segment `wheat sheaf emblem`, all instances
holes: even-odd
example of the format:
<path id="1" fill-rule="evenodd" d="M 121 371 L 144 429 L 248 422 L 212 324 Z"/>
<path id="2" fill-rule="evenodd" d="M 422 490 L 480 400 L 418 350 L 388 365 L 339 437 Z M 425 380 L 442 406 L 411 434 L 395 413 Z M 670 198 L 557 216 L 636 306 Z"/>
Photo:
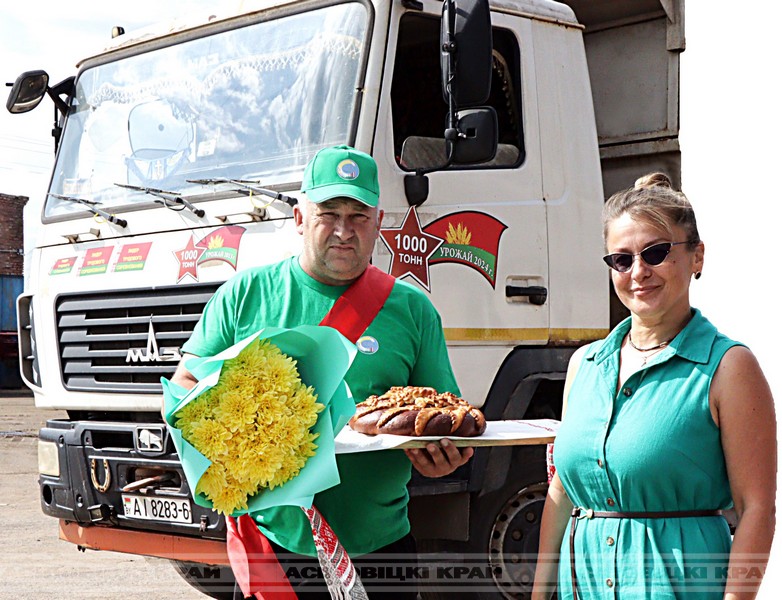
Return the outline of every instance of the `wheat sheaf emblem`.
<path id="1" fill-rule="evenodd" d="M 446 233 L 446 240 L 448 244 L 463 245 L 470 245 L 471 239 L 471 233 L 461 222 L 457 224 L 456 228 L 454 228 L 453 223 L 449 223 Z"/>
<path id="2" fill-rule="evenodd" d="M 216 235 L 209 240 L 207 245 L 209 249 L 213 249 L 222 248 L 224 245 L 224 240 L 220 235 Z"/>

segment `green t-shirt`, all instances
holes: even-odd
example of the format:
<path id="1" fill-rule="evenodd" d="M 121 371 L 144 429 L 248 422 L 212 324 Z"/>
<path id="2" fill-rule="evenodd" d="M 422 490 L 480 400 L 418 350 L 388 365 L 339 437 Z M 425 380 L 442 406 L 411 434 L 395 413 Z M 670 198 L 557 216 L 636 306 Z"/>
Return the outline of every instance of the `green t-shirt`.
<path id="1" fill-rule="evenodd" d="M 295 257 L 273 265 L 241 271 L 219 288 L 206 307 L 183 351 L 198 356 L 212 356 L 265 327 L 290 327 L 319 324 L 347 286 L 328 286 L 306 275 Z M 415 385 L 433 387 L 439 391 L 459 392 L 448 357 L 439 315 L 424 293 L 409 284 L 397 280 L 383 308 L 363 335 L 373 338 L 377 343 L 359 344 L 377 350 L 372 354 L 359 351 L 345 378 L 356 401 L 362 401 L 371 395 L 383 393 L 393 386 Z M 342 483 L 315 496 L 315 504 L 336 533 L 348 553 L 352 555 L 365 554 L 400 539 L 409 531 L 407 486 L 411 473 L 410 461 L 401 450 L 338 454 L 337 461 Z M 253 514 L 265 535 L 275 542 L 293 552 L 315 556 L 315 550 L 308 521 L 299 507 L 283 506 Z"/>

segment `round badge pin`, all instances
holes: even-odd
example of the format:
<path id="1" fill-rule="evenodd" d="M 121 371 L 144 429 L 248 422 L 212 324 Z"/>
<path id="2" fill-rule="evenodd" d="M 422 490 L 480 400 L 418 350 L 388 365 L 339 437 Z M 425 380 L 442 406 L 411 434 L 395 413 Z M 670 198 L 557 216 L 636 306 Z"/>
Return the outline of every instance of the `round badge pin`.
<path id="1" fill-rule="evenodd" d="M 360 172 L 357 163 L 351 159 L 346 159 L 337 164 L 337 173 L 340 178 L 347 180 L 354 180 L 358 178 Z"/>
<path id="2" fill-rule="evenodd" d="M 377 340 L 370 336 L 363 336 L 356 342 L 357 349 L 361 352 L 365 354 L 373 354 L 377 352 L 379 348 L 379 344 Z"/>

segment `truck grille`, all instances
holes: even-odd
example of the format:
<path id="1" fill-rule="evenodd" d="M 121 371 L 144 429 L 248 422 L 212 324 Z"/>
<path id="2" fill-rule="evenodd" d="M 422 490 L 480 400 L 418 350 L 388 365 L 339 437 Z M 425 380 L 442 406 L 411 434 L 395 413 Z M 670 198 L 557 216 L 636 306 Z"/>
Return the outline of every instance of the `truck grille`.
<path id="1" fill-rule="evenodd" d="M 207 302 L 220 284 L 209 284 L 82 294 L 65 294 L 58 297 L 56 307 L 59 350 L 63 382 L 66 389 L 76 391 L 153 394 L 162 393 L 160 377 L 169 377 L 174 373 L 179 357 L 179 349 L 189 337 Z"/>

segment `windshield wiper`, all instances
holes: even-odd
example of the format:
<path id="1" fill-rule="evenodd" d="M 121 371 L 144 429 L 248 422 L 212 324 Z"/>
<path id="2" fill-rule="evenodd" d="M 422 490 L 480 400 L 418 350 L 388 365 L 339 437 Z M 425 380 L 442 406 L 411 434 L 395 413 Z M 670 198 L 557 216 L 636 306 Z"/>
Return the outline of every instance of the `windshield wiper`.
<path id="1" fill-rule="evenodd" d="M 126 184 L 115 183 L 114 185 L 120 187 L 143 192 L 155 197 L 155 201 L 163 205 L 170 210 L 180 211 L 186 208 L 200 218 L 205 217 L 205 211 L 195 206 L 177 193 L 160 189 Z"/>
<path id="2" fill-rule="evenodd" d="M 205 185 L 228 184 L 237 186 L 245 190 L 272 198 L 274 200 L 282 201 L 292 207 L 298 204 L 298 199 L 265 188 L 259 187 L 260 181 L 245 180 L 222 178 L 209 178 L 205 179 L 187 180 L 188 183 Z"/>
<path id="3" fill-rule="evenodd" d="M 92 212 L 93 216 L 98 216 L 109 222 L 117 225 L 122 228 L 126 228 L 128 224 L 126 220 L 106 212 L 96 207 L 100 202 L 88 200 L 80 198 L 61 195 L 52 193 L 48 193 L 49 196 L 65 201 L 80 204 L 87 207 Z"/>

